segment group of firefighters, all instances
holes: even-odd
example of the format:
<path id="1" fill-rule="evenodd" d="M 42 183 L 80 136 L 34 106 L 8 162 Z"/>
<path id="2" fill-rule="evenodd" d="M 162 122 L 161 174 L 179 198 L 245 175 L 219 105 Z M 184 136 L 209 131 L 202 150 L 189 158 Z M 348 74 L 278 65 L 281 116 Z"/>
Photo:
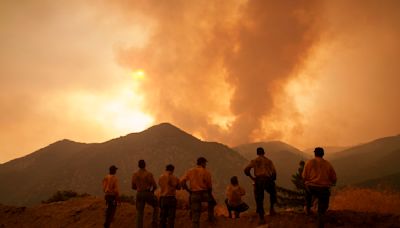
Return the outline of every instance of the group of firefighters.
<path id="1" fill-rule="evenodd" d="M 132 175 L 132 189 L 137 191 L 136 198 L 136 208 L 137 212 L 136 221 L 136 227 L 142 228 L 145 204 L 150 204 L 153 208 L 153 214 L 152 227 L 174 227 L 175 214 L 177 205 L 176 190 L 184 189 L 189 192 L 189 202 L 191 211 L 192 227 L 197 228 L 200 226 L 200 219 L 202 202 L 208 202 L 208 219 L 211 223 L 215 222 L 214 209 L 216 202 L 212 194 L 212 184 L 210 172 L 206 169 L 207 161 L 205 157 L 198 157 L 196 167 L 189 169 L 183 177 L 179 179 L 173 174 L 175 167 L 171 164 L 167 165 L 165 171 L 160 177 L 158 183 L 160 190 L 160 195 L 159 200 L 154 193 L 157 188 L 157 184 L 152 173 L 146 170 L 146 164 L 144 160 L 139 160 L 138 164 L 139 170 Z M 306 162 L 302 173 L 302 177 L 306 190 L 306 197 L 305 213 L 310 215 L 311 211 L 313 197 L 318 199 L 318 215 L 323 217 L 329 205 L 330 187 L 336 185 L 336 174 L 331 164 L 323 158 L 324 154 L 323 148 L 318 147 L 314 149 L 315 158 Z M 276 171 L 272 161 L 266 157 L 263 147 L 257 148 L 257 158 L 251 161 L 244 170 L 245 175 L 251 178 L 254 183 L 254 195 L 257 209 L 256 210 L 259 217 L 259 224 L 265 224 L 264 199 L 264 191 L 268 192 L 270 196 L 270 200 L 269 215 L 275 215 L 274 205 L 277 200 L 275 187 Z M 117 205 L 119 201 L 119 195 L 118 180 L 116 176 L 117 167 L 113 165 L 109 169 L 109 173 L 103 180 L 103 189 L 107 206 L 104 227 L 109 227 L 115 214 Z M 239 185 L 238 178 L 235 176 L 231 178 L 231 184 L 227 187 L 226 192 L 227 199 L 225 201 L 229 214 L 230 219 L 233 211 L 236 219 L 241 213 L 249 208 L 247 204 L 242 201 L 241 197 L 245 194 L 245 190 Z M 160 208 L 160 222 L 158 225 L 158 218 Z M 253 174 L 250 172 L 253 168 Z"/>

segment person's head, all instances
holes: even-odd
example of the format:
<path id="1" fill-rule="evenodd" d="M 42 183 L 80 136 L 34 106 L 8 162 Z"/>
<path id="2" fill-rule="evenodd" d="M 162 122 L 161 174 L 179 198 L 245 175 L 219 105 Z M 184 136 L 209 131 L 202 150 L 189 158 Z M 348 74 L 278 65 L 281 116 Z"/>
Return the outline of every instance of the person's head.
<path id="1" fill-rule="evenodd" d="M 237 176 L 232 176 L 234 177 L 231 177 L 230 181 L 232 185 L 236 186 L 236 185 L 240 184 L 238 182 L 238 180 Z"/>
<path id="2" fill-rule="evenodd" d="M 301 161 L 300 161 L 299 165 L 303 167 L 304 167 L 305 163 L 303 160 Z"/>
<path id="3" fill-rule="evenodd" d="M 257 155 L 264 155 L 265 153 L 263 148 L 262 147 L 258 147 L 257 150 Z"/>
<path id="4" fill-rule="evenodd" d="M 166 171 L 168 171 L 172 173 L 173 172 L 175 167 L 171 164 L 168 164 L 166 167 Z"/>
<path id="5" fill-rule="evenodd" d="M 197 160 L 197 165 L 205 167 L 207 162 L 209 161 L 205 160 L 207 159 L 203 157 L 199 157 Z"/>
<path id="6" fill-rule="evenodd" d="M 138 166 L 140 169 L 144 169 L 146 166 L 146 164 L 144 160 L 139 160 L 138 165 Z"/>
<path id="7" fill-rule="evenodd" d="M 321 159 L 324 155 L 324 149 L 321 147 L 316 147 L 314 151 L 315 157 L 320 157 Z"/>
<path id="8" fill-rule="evenodd" d="M 118 168 L 114 165 L 113 165 L 109 167 L 109 174 L 113 175 L 117 173 L 116 172 Z"/>

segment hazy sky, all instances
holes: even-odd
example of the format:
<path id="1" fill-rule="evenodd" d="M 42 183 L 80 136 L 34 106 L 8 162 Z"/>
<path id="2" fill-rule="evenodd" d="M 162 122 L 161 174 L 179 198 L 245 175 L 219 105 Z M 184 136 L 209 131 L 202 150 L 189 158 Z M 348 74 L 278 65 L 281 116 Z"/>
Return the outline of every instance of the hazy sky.
<path id="1" fill-rule="evenodd" d="M 396 0 L 330 1 L 299 1 L 231 0 L 200 1 L 176 0 L 165 1 L 147 0 L 119 0 L 67 1 L 0 0 L 0 163 L 30 153 L 55 141 L 66 138 L 83 142 L 99 142 L 144 129 L 156 123 L 169 122 L 202 139 L 221 142 L 233 146 L 248 142 L 266 140 L 282 140 L 301 149 L 321 145 L 352 145 L 381 137 L 400 134 L 400 88 L 400 2 Z"/>

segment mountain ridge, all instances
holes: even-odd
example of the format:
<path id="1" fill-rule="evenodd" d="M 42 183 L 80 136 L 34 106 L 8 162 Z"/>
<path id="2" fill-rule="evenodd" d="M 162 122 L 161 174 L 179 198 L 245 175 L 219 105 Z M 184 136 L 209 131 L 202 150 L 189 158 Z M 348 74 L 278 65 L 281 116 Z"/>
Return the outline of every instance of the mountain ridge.
<path id="1" fill-rule="evenodd" d="M 164 170 L 166 164 L 171 163 L 176 165 L 175 173 L 179 178 L 188 169 L 195 166 L 195 160 L 200 156 L 205 156 L 209 161 L 207 168 L 212 172 L 215 191 L 217 195 L 221 199 L 231 176 L 238 176 L 241 184 L 245 186 L 247 193 L 247 199 L 251 198 L 252 187 L 250 180 L 243 175 L 243 169 L 250 161 L 256 157 L 256 148 L 260 146 L 264 147 L 266 154 L 274 163 L 278 171 L 277 185 L 292 189 L 291 176 L 298 171 L 299 161 L 311 158 L 311 156 L 294 147 L 281 141 L 259 142 L 240 145 L 233 149 L 221 143 L 203 141 L 169 123 L 162 123 L 151 127 L 141 132 L 132 133 L 99 143 L 83 143 L 65 139 L 57 141 L 30 154 L 13 160 L 0 165 L 0 183 L 4 183 L 0 189 L 0 203 L 15 205 L 32 205 L 46 199 L 58 190 L 73 190 L 79 192 L 87 192 L 94 195 L 102 195 L 100 181 L 108 171 L 108 167 L 112 164 L 119 166 L 118 175 L 120 179 L 121 189 L 124 194 L 131 194 L 130 185 L 131 174 L 137 169 L 137 161 L 144 158 L 147 162 L 147 167 L 154 175 L 156 179 Z M 400 158 L 400 136 L 389 136 L 347 149 L 343 152 L 347 155 L 331 161 L 338 174 L 338 186 L 367 182 L 369 185 L 378 183 L 381 177 L 386 181 L 398 181 L 396 173 L 400 172 L 397 162 Z"/>
<path id="2" fill-rule="evenodd" d="M 0 189 L 0 203 L 16 205 L 31 205 L 46 199 L 57 190 L 66 190 L 70 189 L 79 192 L 85 192 L 95 195 L 102 195 L 100 181 L 108 171 L 108 167 L 113 164 L 120 168 L 117 174 L 120 178 L 121 191 L 126 194 L 133 193 L 130 189 L 130 179 L 132 174 L 137 168 L 137 161 L 144 158 L 147 163 L 147 168 L 153 173 L 156 180 L 164 171 L 166 165 L 172 163 L 176 165 L 175 173 L 179 178 L 186 170 L 194 166 L 197 157 L 204 156 L 209 160 L 208 168 L 213 175 L 215 191 L 218 197 L 222 196 L 231 176 L 238 175 L 240 180 L 244 181 L 240 174 L 246 162 L 244 158 L 228 147 L 222 144 L 214 142 L 204 142 L 170 124 L 163 123 L 152 127 L 141 132 L 131 134 L 99 143 L 86 144 L 74 142 L 70 140 L 60 140 L 29 155 L 0 166 L 0 182 L 5 183 L 6 187 Z M 248 181 L 243 183 L 249 190 L 251 183 Z"/>
<path id="3" fill-rule="evenodd" d="M 400 158 L 400 136 L 389 136 L 374 140 L 370 142 L 350 148 L 342 152 L 342 155 L 331 161 L 338 174 L 340 174 L 338 181 L 338 185 L 343 185 L 354 184 L 372 179 L 379 179 L 379 178 L 400 172 L 400 168 L 398 165 L 398 161 Z"/>

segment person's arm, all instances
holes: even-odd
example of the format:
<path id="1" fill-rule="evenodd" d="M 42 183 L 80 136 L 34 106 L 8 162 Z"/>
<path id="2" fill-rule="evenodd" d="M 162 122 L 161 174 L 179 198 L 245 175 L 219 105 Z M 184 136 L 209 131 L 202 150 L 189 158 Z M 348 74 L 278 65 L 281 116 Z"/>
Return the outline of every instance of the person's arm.
<path id="1" fill-rule="evenodd" d="M 308 180 L 310 165 L 310 161 L 307 161 L 304 167 L 303 171 L 301 175 L 302 175 L 302 178 L 304 183 Z"/>
<path id="2" fill-rule="evenodd" d="M 246 165 L 246 168 L 244 170 L 245 175 L 249 177 L 253 180 L 255 180 L 255 176 L 254 178 L 251 173 L 251 169 L 255 166 L 253 166 L 253 161 L 251 161 L 247 167 Z"/>
<path id="3" fill-rule="evenodd" d="M 182 178 L 181 176 L 180 183 L 180 184 L 183 190 L 185 190 L 190 193 L 191 193 L 191 191 L 187 185 L 188 175 L 189 177 L 189 170 Z"/>
<path id="4" fill-rule="evenodd" d="M 277 178 L 277 173 L 274 165 L 271 160 L 272 172 L 272 177 L 271 177 L 274 182 Z"/>
<path id="5" fill-rule="evenodd" d="M 115 177 L 115 181 L 114 192 L 116 193 L 117 199 L 119 195 L 120 195 L 119 190 L 119 182 L 117 177 Z"/>
<path id="6" fill-rule="evenodd" d="M 155 180 L 152 174 L 150 174 L 152 189 L 151 191 L 153 192 L 157 189 L 157 185 Z"/>
<path id="7" fill-rule="evenodd" d="M 132 177 L 131 186 L 133 190 L 137 190 L 136 176 L 135 173 Z"/>
<path id="8" fill-rule="evenodd" d="M 106 177 L 105 177 L 102 182 L 103 193 L 104 192 L 105 194 L 107 184 L 107 180 Z"/>
<path id="9" fill-rule="evenodd" d="M 206 184 L 209 191 L 212 191 L 212 180 L 211 173 L 206 170 Z"/>

